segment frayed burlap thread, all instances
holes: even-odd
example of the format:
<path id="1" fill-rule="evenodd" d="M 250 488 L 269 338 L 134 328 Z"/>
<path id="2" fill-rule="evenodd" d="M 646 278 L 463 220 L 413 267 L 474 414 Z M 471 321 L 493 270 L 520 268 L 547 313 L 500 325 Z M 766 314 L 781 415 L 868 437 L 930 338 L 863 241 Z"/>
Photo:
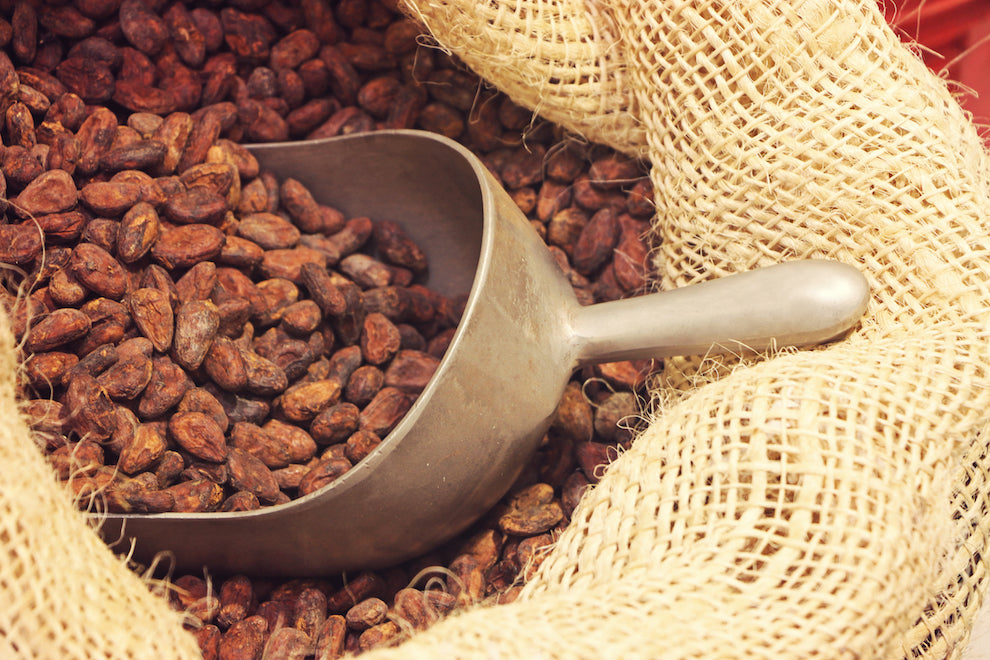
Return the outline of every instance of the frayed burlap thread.
<path id="1" fill-rule="evenodd" d="M 149 590 L 149 585 L 125 567 L 123 561 L 114 556 L 72 504 L 72 500 L 42 456 L 18 410 L 14 395 L 18 368 L 8 318 L 0 314 L 0 419 L 0 465 L 4 466 L 0 484 L 0 574 L 0 657 L 14 659 L 104 659 L 200 658 L 195 638 L 182 628 L 182 616 Z"/>
<path id="2" fill-rule="evenodd" d="M 795 258 L 828 258 L 854 264 L 866 274 L 874 293 L 867 315 L 849 339 L 820 350 L 789 353 L 747 366 L 731 363 L 699 373 L 693 360 L 671 360 L 665 376 L 679 392 L 582 502 L 556 546 L 515 604 L 454 617 L 382 657 L 431 658 L 438 651 L 459 657 L 638 657 L 650 658 L 959 657 L 986 589 L 990 423 L 990 169 L 981 139 L 946 87 L 891 31 L 873 1 L 734 0 L 730 1 L 588 0 L 584 7 L 618 40 L 609 48 L 634 96 L 626 108 L 643 132 L 656 192 L 656 262 L 667 289 Z M 507 29 L 514 3 L 485 2 L 489 11 L 450 28 L 441 20 L 458 1 L 422 0 L 415 7 L 443 45 L 449 31 Z M 543 53 L 518 47 L 531 70 L 542 63 L 547 76 L 567 62 L 541 60 Z M 514 68 L 488 77 L 520 102 Z M 567 118 L 564 100 L 555 119 L 579 133 L 590 123 L 586 117 Z M 481 50 L 463 44 L 452 50 L 474 67 Z M 618 149 L 639 137 L 611 142 Z"/>

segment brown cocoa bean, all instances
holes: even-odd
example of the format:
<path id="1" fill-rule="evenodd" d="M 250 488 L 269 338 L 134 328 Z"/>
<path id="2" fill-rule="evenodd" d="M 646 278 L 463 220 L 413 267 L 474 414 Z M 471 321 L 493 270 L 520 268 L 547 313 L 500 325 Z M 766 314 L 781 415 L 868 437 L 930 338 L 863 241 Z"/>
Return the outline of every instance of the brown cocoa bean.
<path id="1" fill-rule="evenodd" d="M 288 466 L 291 462 L 291 456 L 287 445 L 277 442 L 265 431 L 259 426 L 246 422 L 238 422 L 232 426 L 230 436 L 230 445 L 253 455 L 264 463 L 268 468 L 275 470 Z"/>
<path id="2" fill-rule="evenodd" d="M 66 391 L 65 402 L 68 424 L 80 437 L 99 441 L 109 438 L 116 426 L 116 406 L 106 392 L 92 376 L 83 373 L 75 375 L 71 378 Z"/>
<path id="3" fill-rule="evenodd" d="M 286 123 L 290 138 L 300 138 L 311 133 L 324 123 L 335 113 L 341 109 L 336 99 L 324 97 L 319 97 L 311 99 L 292 110 L 286 117 Z M 313 62 L 320 62 L 318 59 Z"/>
<path id="4" fill-rule="evenodd" d="M 571 263 L 578 272 L 584 275 L 589 276 L 609 259 L 619 240 L 621 228 L 619 224 L 617 214 L 612 208 L 606 207 L 596 212 L 582 229 L 580 234 L 574 245 Z"/>
<path id="5" fill-rule="evenodd" d="M 54 71 L 58 80 L 68 92 L 75 94 L 88 104 L 95 105 L 102 105 L 110 101 L 114 94 L 115 82 L 114 74 L 108 66 L 101 61 L 80 57 L 71 57 L 60 62 Z"/>
<path id="6" fill-rule="evenodd" d="M 41 255 L 44 245 L 44 233 L 38 225 L 32 222 L 16 225 L 0 225 L 0 263 L 23 265 L 31 263 Z"/>
<path id="7" fill-rule="evenodd" d="M 384 374 L 378 367 L 371 365 L 363 365 L 355 370 L 349 379 L 344 392 L 344 399 L 360 407 L 367 405 L 381 389 L 384 383 Z"/>
<path id="8" fill-rule="evenodd" d="M 183 412 L 174 414 L 169 420 L 168 427 L 171 437 L 184 449 L 194 456 L 212 462 L 223 462 L 227 455 L 227 448 L 223 432 L 215 421 L 206 414 L 197 412 Z"/>
<path id="9" fill-rule="evenodd" d="M 305 463 L 314 457 L 317 449 L 315 442 L 307 432 L 300 427 L 272 418 L 262 428 L 274 442 L 287 448 L 291 463 Z"/>
<path id="10" fill-rule="evenodd" d="M 303 231 L 309 233 L 319 233 L 327 230 L 324 224 L 322 215 L 318 204 L 304 185 L 296 179 L 286 178 L 280 188 L 280 201 L 294 223 Z"/>
<path id="11" fill-rule="evenodd" d="M 280 279 L 290 281 L 294 283 L 302 283 L 302 266 L 312 263 L 318 267 L 326 267 L 326 256 L 321 251 L 305 247 L 297 247 L 289 249 L 275 249 L 266 251 L 259 267 L 262 276 L 272 279 Z"/>
<path id="12" fill-rule="evenodd" d="M 335 45 L 324 44 L 317 55 L 326 67 L 329 78 L 330 92 L 343 106 L 352 106 L 356 101 L 357 93 L 360 88 L 360 77 L 352 64 Z"/>
<path id="13" fill-rule="evenodd" d="M 222 635 L 218 627 L 211 624 L 207 624 L 193 631 L 194 636 L 201 653 L 202 660 L 219 660 L 219 648 Z"/>
<path id="14" fill-rule="evenodd" d="M 52 213 L 57 213 L 71 210 L 78 201 L 78 193 L 71 175 L 62 170 L 52 170 L 41 174 L 32 180 L 21 192 L 16 199 L 15 211 L 22 217 L 29 217 Z"/>
<path id="15" fill-rule="evenodd" d="M 244 389 L 248 381 L 248 368 L 241 351 L 232 340 L 223 336 L 216 336 L 207 351 L 202 364 L 204 370 L 214 383 L 225 391 L 235 392 Z"/>
<path id="16" fill-rule="evenodd" d="M 116 132 L 117 120 L 113 112 L 104 107 L 98 107 L 82 122 L 76 136 L 79 143 L 81 156 L 77 164 L 77 172 L 82 175 L 90 175 L 96 172 L 103 154 L 110 146 Z"/>
<path id="17" fill-rule="evenodd" d="M 261 660 L 274 660 L 278 659 L 293 660 L 302 660 L 313 655 L 315 646 L 309 635 L 298 629 L 286 627 L 274 631 L 270 636 L 265 644 Z"/>
<path id="18" fill-rule="evenodd" d="M 92 244 L 100 248 L 107 253 L 112 255 L 116 250 L 116 237 L 119 232 L 119 221 L 109 218 L 92 218 L 84 227 L 80 238 L 83 243 Z"/>
<path id="19" fill-rule="evenodd" d="M 286 307 L 283 311 L 281 317 L 281 325 L 287 332 L 296 336 L 304 337 L 315 331 L 322 320 L 322 313 L 318 305 L 313 300 L 301 300 Z"/>
<path id="20" fill-rule="evenodd" d="M 588 223 L 588 217 L 582 210 L 576 207 L 568 207 L 559 212 L 552 217 L 547 226 L 547 241 L 552 245 L 560 247 L 568 256 L 572 255 L 575 246 L 585 228 Z"/>
<path id="21" fill-rule="evenodd" d="M 141 194 L 141 188 L 138 184 L 127 182 L 96 181 L 85 185 L 80 191 L 80 197 L 84 204 L 96 213 L 114 217 L 120 215 L 139 202 Z"/>
<path id="22" fill-rule="evenodd" d="M 268 467 L 258 458 L 252 454 L 236 447 L 230 447 L 227 452 L 227 464 L 231 486 L 236 489 L 249 492 L 255 495 L 260 501 L 269 502 L 274 501 L 280 492 L 278 484 Z"/>
<path id="23" fill-rule="evenodd" d="M 304 62 L 313 58 L 318 54 L 320 47 L 319 37 L 309 29 L 298 29 L 288 34 L 272 46 L 269 61 L 269 65 L 274 69 L 295 69 Z"/>
<path id="24" fill-rule="evenodd" d="M 178 412 L 201 412 L 213 418 L 225 433 L 228 429 L 229 421 L 221 403 L 208 390 L 198 387 L 194 387 L 186 391 L 178 405 Z"/>
<path id="25" fill-rule="evenodd" d="M 312 468 L 307 473 L 300 482 L 298 489 L 300 495 L 306 495 L 320 489 L 334 481 L 345 473 L 352 467 L 348 460 L 342 458 L 340 459 L 322 459 Z"/>
<path id="26" fill-rule="evenodd" d="M 239 11 L 228 6 L 220 11 L 220 19 L 223 27 L 224 39 L 228 47 L 241 59 L 258 63 L 268 60 L 270 53 L 270 45 L 274 38 L 274 31 L 271 25 L 264 17 Z"/>
<path id="27" fill-rule="evenodd" d="M 221 586 L 218 596 L 220 608 L 217 615 L 217 624 L 225 629 L 247 617 L 255 608 L 257 604 L 252 584 L 249 578 L 243 575 L 235 575 L 225 580 Z"/>
<path id="28" fill-rule="evenodd" d="M 424 592 L 416 589 L 407 588 L 399 590 L 395 595 L 392 610 L 394 616 L 410 625 L 415 630 L 424 630 L 439 620 L 439 614 L 433 607 L 427 598 Z"/>
<path id="29" fill-rule="evenodd" d="M 151 170 L 163 160 L 167 149 L 165 144 L 152 139 L 141 139 L 135 142 L 109 149 L 100 159 L 100 167 L 107 172 L 118 172 L 124 170 Z"/>
<path id="30" fill-rule="evenodd" d="M 156 424 L 141 424 L 135 429 L 131 441 L 125 446 L 120 455 L 117 465 L 127 474 L 133 475 L 148 469 L 161 459 L 167 448 L 166 440 Z"/>
<path id="31" fill-rule="evenodd" d="M 132 263 L 145 256 L 157 239 L 161 230 L 158 214 L 153 206 L 145 202 L 139 202 L 129 209 L 123 216 L 118 232 L 116 242 L 116 251 L 119 258 L 126 263 Z"/>
<path id="32" fill-rule="evenodd" d="M 371 597 L 363 600 L 352 607 L 346 613 L 345 620 L 348 628 L 352 630 L 362 631 L 379 624 L 384 621 L 388 613 L 389 607 L 384 601 L 376 597 Z"/>
<path id="33" fill-rule="evenodd" d="M 34 121 L 30 110 L 23 102 L 15 102 L 8 107 L 5 113 L 5 121 L 8 138 L 11 144 L 17 144 L 28 149 L 33 148 L 37 142 Z M 21 90 L 30 89 L 22 86 Z"/>
<path id="34" fill-rule="evenodd" d="M 440 134 L 451 139 L 458 139 L 465 130 L 465 121 L 459 111 L 449 105 L 439 102 L 431 102 L 423 106 L 418 115 L 418 125 L 424 130 Z"/>
<path id="35" fill-rule="evenodd" d="M 44 173 L 44 167 L 41 161 L 30 151 L 18 145 L 13 145 L 4 149 L 2 153 L 2 168 L 5 178 L 5 183 L 9 182 L 19 187 L 28 185 Z"/>
<path id="36" fill-rule="evenodd" d="M 591 440 L 594 432 L 594 412 L 579 383 L 572 381 L 566 387 L 556 411 L 551 427 L 577 443 Z"/>
<path id="37" fill-rule="evenodd" d="M 362 632 L 359 639 L 359 647 L 362 652 L 376 648 L 394 645 L 400 641 L 402 634 L 401 630 L 398 624 L 392 621 L 387 621 Z"/>
<path id="38" fill-rule="evenodd" d="M 151 257 L 167 269 L 180 269 L 190 267 L 201 261 L 213 259 L 219 255 L 225 242 L 225 235 L 214 226 L 205 224 L 192 224 L 179 226 L 163 231 L 151 250 Z"/>
<path id="39" fill-rule="evenodd" d="M 209 261 L 203 261 L 192 266 L 174 285 L 174 290 L 177 302 L 184 303 L 196 300 L 205 300 L 210 298 L 218 281 L 216 263 Z"/>
<path id="40" fill-rule="evenodd" d="M 135 324 L 143 335 L 151 341 L 157 351 L 166 353 L 172 345 L 175 332 L 174 314 L 167 294 L 158 288 L 139 288 L 130 294 L 126 300 Z"/>
<path id="41" fill-rule="evenodd" d="M 170 197 L 164 204 L 164 214 L 173 222 L 185 225 L 197 223 L 206 224 L 216 224 L 224 217 L 228 209 L 226 200 L 224 196 L 215 191 L 203 186 L 195 186 Z"/>
<path id="42" fill-rule="evenodd" d="M 51 455 L 53 467 L 58 477 L 64 480 L 75 474 L 82 475 L 91 475 L 97 472 L 104 464 L 104 453 L 99 443 L 89 440 L 83 440 L 79 442 L 66 444 L 53 451 Z"/>
<path id="43" fill-rule="evenodd" d="M 111 398 L 115 399 L 132 400 L 141 394 L 151 380 L 153 367 L 149 356 L 140 355 L 122 357 L 112 366 L 98 376 L 97 380 Z"/>
<path id="44" fill-rule="evenodd" d="M 603 443 L 590 441 L 578 444 L 575 448 L 575 455 L 578 463 L 589 483 L 597 483 L 602 476 L 607 465 L 616 457 L 614 448 Z"/>
<path id="45" fill-rule="evenodd" d="M 136 49 L 150 56 L 158 55 L 169 39 L 170 33 L 165 21 L 159 16 L 142 0 L 123 0 L 120 5 L 119 16 L 120 29 L 125 39 Z"/>
<path id="46" fill-rule="evenodd" d="M 360 409 L 352 403 L 344 402 L 327 408 L 314 418 L 309 428 L 311 435 L 315 441 L 321 445 L 328 445 L 343 442 L 358 429 Z"/>
<path id="47" fill-rule="evenodd" d="M 419 393 L 429 382 L 439 365 L 440 360 L 433 356 L 419 350 L 400 350 L 389 365 L 384 375 L 384 385 L 398 389 L 409 394 Z"/>
<path id="48" fill-rule="evenodd" d="M 25 347 L 28 352 L 35 353 L 48 351 L 76 340 L 85 335 L 91 329 L 91 322 L 88 316 L 79 310 L 68 308 L 62 308 L 52 312 L 31 328 Z"/>
<path id="49" fill-rule="evenodd" d="M 377 248 L 386 262 L 408 269 L 419 276 L 427 271 L 427 257 L 425 253 L 411 238 L 399 224 L 388 220 L 376 222 L 373 231 L 373 237 Z"/>
<path id="50" fill-rule="evenodd" d="M 216 510 L 219 506 L 223 499 L 223 487 L 206 478 L 181 482 L 164 490 L 174 497 L 174 512 L 207 512 Z"/>
<path id="51" fill-rule="evenodd" d="M 51 351 L 32 355 L 24 361 L 24 371 L 31 386 L 39 390 L 50 390 L 63 384 L 63 380 L 69 372 L 78 362 L 78 356 L 69 353 Z"/>
<path id="52" fill-rule="evenodd" d="M 186 141 L 185 147 L 176 167 L 176 171 L 180 173 L 194 165 L 204 162 L 209 149 L 215 142 L 219 136 L 223 127 L 222 122 L 222 116 L 225 111 L 222 103 L 207 106 L 200 111 L 197 117 L 191 117 L 193 125 Z"/>
<path id="53" fill-rule="evenodd" d="M 284 371 L 276 364 L 251 351 L 241 350 L 241 356 L 244 363 L 247 377 L 245 388 L 250 393 L 261 396 L 274 396 L 280 394 L 288 385 L 288 379 Z"/>
<path id="54" fill-rule="evenodd" d="M 381 438 L 376 434 L 369 431 L 358 430 L 348 438 L 346 443 L 345 456 L 352 464 L 356 464 L 369 455 L 381 442 Z"/>
<path id="55" fill-rule="evenodd" d="M 589 485 L 589 481 L 582 472 L 573 472 L 565 481 L 562 487 L 561 504 L 565 517 L 571 518 L 573 512 Z"/>
<path id="56" fill-rule="evenodd" d="M 304 633 L 308 639 L 316 639 L 322 628 L 327 615 L 327 597 L 321 589 L 314 587 L 306 587 L 300 591 L 294 602 L 294 614 L 291 626 Z"/>
<path id="57" fill-rule="evenodd" d="M 299 423 L 304 423 L 312 420 L 324 410 L 334 405 L 340 400 L 341 386 L 336 380 L 322 380 L 318 381 L 296 384 L 286 389 L 281 398 L 281 409 L 287 420 Z"/>
<path id="58" fill-rule="evenodd" d="M 172 112 L 165 117 L 161 124 L 150 137 L 165 145 L 165 152 L 160 162 L 153 172 L 159 175 L 167 175 L 175 172 L 184 151 L 187 142 L 193 130 L 193 122 L 191 116 L 184 112 Z"/>
<path id="59" fill-rule="evenodd" d="M 347 623 L 344 617 L 338 614 L 328 616 L 320 630 L 316 641 L 315 656 L 318 660 L 334 660 L 344 656 L 345 641 L 347 634 Z"/>
<path id="60" fill-rule="evenodd" d="M 563 512 L 559 504 L 554 498 L 553 488 L 546 483 L 537 483 L 518 492 L 508 502 L 508 512 L 499 517 L 498 524 L 503 533 L 521 536 L 533 536 L 546 532 L 563 519 Z"/>
<path id="61" fill-rule="evenodd" d="M 360 343 L 362 354 L 365 360 L 373 365 L 381 365 L 392 359 L 398 351 L 401 341 L 401 337 L 397 328 L 387 317 L 378 313 L 372 313 L 367 315 L 364 320 Z"/>
<path id="62" fill-rule="evenodd" d="M 635 292 L 642 291 L 646 283 L 647 264 L 649 256 L 648 249 L 637 232 L 624 230 L 614 251 L 613 266 L 617 283 L 626 291 Z"/>
<path id="63" fill-rule="evenodd" d="M 197 369 L 201 365 L 217 334 L 220 320 L 219 311 L 216 305 L 208 300 L 190 300 L 179 307 L 175 316 L 174 358 L 177 363 L 191 371 Z"/>
<path id="64" fill-rule="evenodd" d="M 188 9 L 182 3 L 173 3 L 164 13 L 162 17 L 168 29 L 172 44 L 176 53 L 186 65 L 195 68 L 199 68 L 203 65 L 206 55 L 206 38 L 199 29 Z"/>
<path id="65" fill-rule="evenodd" d="M 380 438 L 385 438 L 411 406 L 411 402 L 408 396 L 396 388 L 384 387 L 362 411 L 359 416 L 359 428 L 376 433 Z"/>
<path id="66" fill-rule="evenodd" d="M 237 230 L 239 236 L 251 241 L 266 250 L 289 248 L 293 247 L 297 244 L 300 237 L 300 232 L 298 228 L 286 219 L 272 213 L 262 212 L 251 214 L 242 218 Z"/>

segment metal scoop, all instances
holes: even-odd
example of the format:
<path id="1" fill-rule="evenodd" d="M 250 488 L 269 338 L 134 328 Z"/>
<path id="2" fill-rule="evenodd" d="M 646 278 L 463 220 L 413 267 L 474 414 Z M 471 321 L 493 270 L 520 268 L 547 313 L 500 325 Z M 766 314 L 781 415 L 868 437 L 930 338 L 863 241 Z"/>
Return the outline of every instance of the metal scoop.
<path id="1" fill-rule="evenodd" d="M 506 492 L 540 443 L 572 372 L 581 365 L 626 359 L 754 350 L 775 346 L 806 346 L 836 338 L 854 325 L 865 310 L 870 293 L 862 275 L 850 266 L 824 261 L 791 262 L 663 293 L 581 307 L 568 282 L 525 217 L 475 156 L 453 141 L 418 131 L 391 131 L 304 142 L 254 146 L 253 150 L 265 169 L 306 183 L 316 198 L 349 214 L 399 221 L 430 256 L 430 287 L 447 294 L 470 293 L 462 321 L 435 375 L 402 421 L 367 458 L 323 489 L 282 505 L 248 512 L 138 515 L 109 515 L 101 529 L 106 540 L 135 539 L 135 558 L 147 562 L 159 551 L 172 551 L 178 569 L 197 571 L 205 565 L 216 571 L 278 576 L 311 576 L 392 565 L 422 553 L 455 536 L 491 508 Z"/>

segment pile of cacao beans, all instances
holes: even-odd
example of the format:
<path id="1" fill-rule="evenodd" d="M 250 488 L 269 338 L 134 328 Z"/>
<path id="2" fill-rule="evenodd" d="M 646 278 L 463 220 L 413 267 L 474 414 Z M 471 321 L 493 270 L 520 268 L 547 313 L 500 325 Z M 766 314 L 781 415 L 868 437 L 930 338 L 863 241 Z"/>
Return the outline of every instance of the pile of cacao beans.
<path id="1" fill-rule="evenodd" d="M 652 193 L 644 165 L 566 133 L 511 102 L 439 49 L 389 0 L 73 0 L 0 0 L 0 201 L 0 263 L 5 264 L 2 296 L 23 351 L 24 408 L 45 454 L 82 505 L 129 512 L 242 510 L 278 504 L 329 483 L 367 455 L 401 417 L 432 374 L 455 328 L 463 300 L 440 297 L 422 283 L 422 251 L 390 219 L 350 217 L 314 198 L 300 183 L 262 170 L 243 145 L 414 127 L 457 139 L 482 159 L 541 235 L 584 304 L 641 294 L 646 286 Z M 511 600 L 535 569 L 583 494 L 632 435 L 629 425 L 652 363 L 620 362 L 586 368 L 573 377 L 540 450 L 500 504 L 463 535 L 426 556 L 386 570 L 291 580 L 214 573 L 173 576 L 175 607 L 188 612 L 205 658 L 335 657 L 397 642 L 461 606 Z"/>

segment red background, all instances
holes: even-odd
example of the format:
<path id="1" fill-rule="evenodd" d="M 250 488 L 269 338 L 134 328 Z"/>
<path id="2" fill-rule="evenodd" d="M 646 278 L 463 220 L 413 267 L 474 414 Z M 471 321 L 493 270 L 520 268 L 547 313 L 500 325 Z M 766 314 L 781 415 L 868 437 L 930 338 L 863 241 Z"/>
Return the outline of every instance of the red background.
<path id="1" fill-rule="evenodd" d="M 959 99 L 963 107 L 972 112 L 977 123 L 990 127 L 990 0 L 879 0 L 886 16 L 902 38 L 906 41 L 914 40 L 932 52 L 924 52 L 924 59 L 931 69 L 946 76 L 950 80 L 957 81 L 974 92 Z M 981 132 L 990 133 L 988 128 Z"/>

